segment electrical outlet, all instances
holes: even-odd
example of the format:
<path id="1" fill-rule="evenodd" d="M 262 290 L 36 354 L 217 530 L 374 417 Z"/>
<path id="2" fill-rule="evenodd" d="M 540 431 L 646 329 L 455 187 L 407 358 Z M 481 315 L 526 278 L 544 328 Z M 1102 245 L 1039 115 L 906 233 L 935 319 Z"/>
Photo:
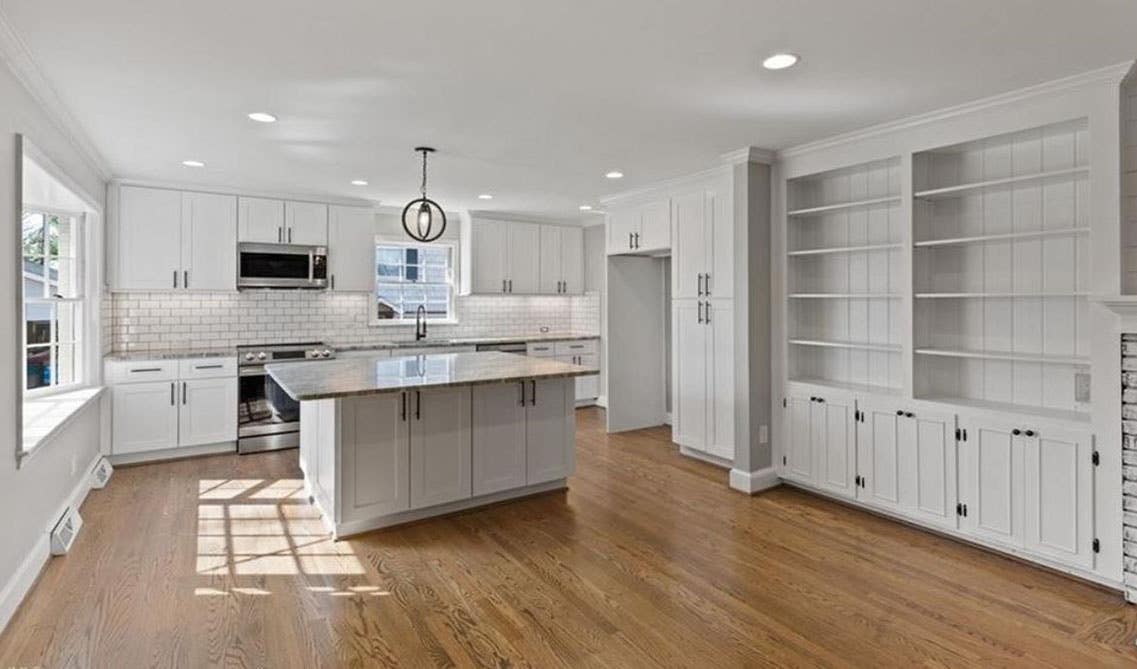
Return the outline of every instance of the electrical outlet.
<path id="1" fill-rule="evenodd" d="M 547 326 L 541 326 L 539 329 L 540 333 L 545 334 L 549 332 L 550 328 Z"/>
<path id="2" fill-rule="evenodd" d="M 1088 373 L 1075 373 L 1075 401 L 1080 402 L 1089 402 L 1091 391 L 1091 375 Z"/>
<path id="3" fill-rule="evenodd" d="M 759 444 L 766 444 L 768 441 L 768 427 L 765 423 L 759 426 Z"/>

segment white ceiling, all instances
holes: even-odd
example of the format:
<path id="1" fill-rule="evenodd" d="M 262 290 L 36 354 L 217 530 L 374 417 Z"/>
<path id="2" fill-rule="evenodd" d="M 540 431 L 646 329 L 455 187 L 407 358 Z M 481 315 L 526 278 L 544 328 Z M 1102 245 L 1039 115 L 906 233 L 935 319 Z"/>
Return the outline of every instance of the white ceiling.
<path id="1" fill-rule="evenodd" d="M 779 148 L 1117 63 L 1137 56 L 1137 3 L 1132 0 L 429 0 L 400 1 L 356 0 L 0 0 L 0 7 L 68 108 L 118 176 L 232 186 L 258 190 L 366 197 L 397 205 L 416 193 L 419 167 L 413 146 L 427 142 L 440 149 L 431 169 L 431 195 L 449 208 L 476 208 L 576 218 L 578 206 L 608 194 L 715 165 L 720 154 L 748 145 Z M 801 54 L 801 65 L 783 72 L 763 71 L 759 60 L 780 49 Z M 259 125 L 244 118 L 251 111 L 270 111 L 282 119 L 275 125 Z M 179 161 L 191 158 L 209 163 L 203 171 L 183 168 Z M 617 168 L 628 176 L 615 183 L 602 175 Z M 348 184 L 357 177 L 371 182 L 365 189 Z M 475 198 L 482 191 L 495 194 L 489 204 Z"/>

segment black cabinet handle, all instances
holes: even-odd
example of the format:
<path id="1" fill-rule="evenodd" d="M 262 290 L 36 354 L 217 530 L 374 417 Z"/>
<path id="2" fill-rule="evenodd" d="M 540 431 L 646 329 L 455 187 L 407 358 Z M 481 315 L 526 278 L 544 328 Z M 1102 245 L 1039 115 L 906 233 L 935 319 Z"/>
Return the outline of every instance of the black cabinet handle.
<path id="1" fill-rule="evenodd" d="M 1012 435 L 1014 436 L 1018 436 L 1021 434 L 1021 430 L 1017 428 L 1016 428 L 1012 430 Z"/>
<path id="2" fill-rule="evenodd" d="M 421 420 L 421 392 L 416 389 L 416 420 Z"/>
<path id="3" fill-rule="evenodd" d="M 633 233 L 629 232 L 629 246 L 628 244 L 629 249 L 630 249 L 634 248 L 633 243 Z"/>
<path id="4" fill-rule="evenodd" d="M 176 383 L 171 382 L 170 387 L 170 405 L 175 407 L 175 393 Z"/>
<path id="5" fill-rule="evenodd" d="M 640 244 L 639 240 L 640 236 L 640 233 L 636 232 L 638 233 L 635 233 L 635 248 L 640 248 Z"/>
<path id="6" fill-rule="evenodd" d="M 525 388 L 524 381 L 519 381 L 520 391 L 520 406 L 525 407 Z"/>
<path id="7" fill-rule="evenodd" d="M 896 413 L 897 415 L 902 417 L 904 414 L 905 413 L 901 410 L 897 410 Z"/>
<path id="8" fill-rule="evenodd" d="M 905 416 L 909 418 L 914 418 L 914 414 L 911 412 L 907 412 L 906 411 Z"/>
<path id="9" fill-rule="evenodd" d="M 505 279 L 503 279 L 502 282 L 502 293 L 505 293 L 506 291 L 506 287 L 507 283 Z"/>
<path id="10" fill-rule="evenodd" d="M 407 396 L 406 392 L 401 392 L 401 407 L 400 416 L 401 420 L 406 421 L 407 415 Z"/>
<path id="11" fill-rule="evenodd" d="M 531 379 L 531 395 L 530 402 L 531 406 L 535 406 L 536 402 L 536 381 Z"/>
<path id="12" fill-rule="evenodd" d="M 160 367 L 150 367 L 148 368 L 136 368 L 130 369 L 131 373 L 156 372 L 162 371 Z"/>
<path id="13" fill-rule="evenodd" d="M 1028 437 L 1032 437 L 1036 436 L 1036 435 L 1035 431 L 1031 430 L 1026 430 L 1024 434 Z"/>

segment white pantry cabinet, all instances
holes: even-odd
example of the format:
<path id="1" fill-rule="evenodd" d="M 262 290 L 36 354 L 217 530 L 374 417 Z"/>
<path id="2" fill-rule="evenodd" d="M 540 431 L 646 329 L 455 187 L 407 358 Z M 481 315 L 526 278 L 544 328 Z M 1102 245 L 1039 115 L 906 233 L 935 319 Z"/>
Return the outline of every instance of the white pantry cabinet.
<path id="1" fill-rule="evenodd" d="M 188 290 L 224 291 L 236 289 L 236 248 L 237 200 L 234 196 L 121 185 L 118 191 L 118 214 L 115 229 L 115 269 L 111 287 L 116 290 L 143 290 L 147 291 Z"/>
<path id="2" fill-rule="evenodd" d="M 733 305 L 730 301 L 674 300 L 672 306 L 673 360 L 673 440 L 680 445 L 727 460 L 734 459 L 734 411 Z"/>
<path id="3" fill-rule="evenodd" d="M 375 241 L 374 214 L 368 208 L 331 205 L 328 209 L 328 242 L 329 286 L 331 290 L 345 292 L 371 292 L 374 288 L 375 274 Z"/>
<path id="4" fill-rule="evenodd" d="M 540 281 L 539 292 L 543 294 L 579 294 L 583 292 L 583 230 L 578 227 L 547 225 L 540 225 Z"/>
<path id="5" fill-rule="evenodd" d="M 607 251 L 608 255 L 633 254 L 657 254 L 666 251 L 672 247 L 670 203 L 666 197 L 650 201 L 631 205 L 622 205 L 611 209 L 607 218 Z"/>
<path id="6" fill-rule="evenodd" d="M 471 497 L 471 387 L 465 386 L 408 392 L 408 402 L 413 398 L 413 418 L 409 409 L 407 419 L 410 424 L 410 487 L 412 508 L 423 508 Z"/>
<path id="7" fill-rule="evenodd" d="M 671 214 L 673 246 L 672 261 L 672 293 L 674 298 L 730 298 L 733 293 L 733 223 L 730 205 L 725 199 L 728 191 L 727 187 L 710 184 L 699 188 L 675 194 L 672 198 L 672 210 Z"/>

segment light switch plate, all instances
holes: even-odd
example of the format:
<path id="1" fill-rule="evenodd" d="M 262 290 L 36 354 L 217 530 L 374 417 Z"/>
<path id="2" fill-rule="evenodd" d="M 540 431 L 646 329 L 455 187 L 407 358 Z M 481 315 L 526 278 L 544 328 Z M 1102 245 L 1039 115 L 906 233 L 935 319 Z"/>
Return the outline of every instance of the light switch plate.
<path id="1" fill-rule="evenodd" d="M 1075 401 L 1080 402 L 1090 402 L 1091 375 L 1087 373 L 1075 373 Z"/>
<path id="2" fill-rule="evenodd" d="M 759 426 L 759 444 L 766 444 L 768 441 L 768 427 L 765 423 Z"/>

